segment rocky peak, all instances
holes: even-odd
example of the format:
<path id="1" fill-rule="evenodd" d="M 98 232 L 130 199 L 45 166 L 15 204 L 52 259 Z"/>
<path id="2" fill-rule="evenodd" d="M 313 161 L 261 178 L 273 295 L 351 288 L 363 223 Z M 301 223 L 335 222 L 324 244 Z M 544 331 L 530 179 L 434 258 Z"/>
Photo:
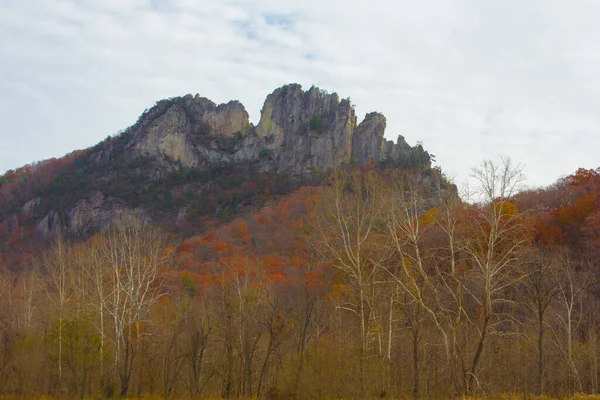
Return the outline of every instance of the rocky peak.
<path id="1" fill-rule="evenodd" d="M 380 160 L 382 147 L 384 142 L 383 137 L 386 126 L 386 118 L 381 113 L 373 112 L 366 115 L 364 120 L 358 125 L 353 136 L 352 151 L 352 156 L 357 163 L 362 164 L 372 160 Z"/>
<path id="2" fill-rule="evenodd" d="M 250 127 L 249 116 L 243 105 L 238 101 L 234 100 L 217 106 L 215 103 L 208 99 L 200 96 L 197 94 L 193 98 L 190 94 L 183 98 L 184 108 L 190 119 L 205 125 L 205 129 L 220 135 L 227 136 L 232 136 L 237 132 L 242 132 Z"/>
<path id="3" fill-rule="evenodd" d="M 207 98 L 189 95 L 160 101 L 150 110 L 145 113 L 131 130 L 133 134 L 128 148 L 133 149 L 133 156 L 146 155 L 155 158 L 160 169 L 170 170 L 181 167 L 210 168 L 216 164 L 247 163 L 258 163 L 258 169 L 285 171 L 295 174 L 302 174 L 314 170 L 326 170 L 353 161 L 360 163 L 371 161 L 393 161 L 399 163 L 411 163 L 411 147 L 403 141 L 395 144 L 384 139 L 386 124 L 385 117 L 379 113 L 369 113 L 358 126 L 354 109 L 348 100 L 341 100 L 337 93 L 329 93 L 314 86 L 305 92 L 299 84 L 289 84 L 276 89 L 267 96 L 262 109 L 260 121 L 256 127 L 251 125 L 245 107 L 237 101 L 217 105 Z"/>
<path id="4" fill-rule="evenodd" d="M 265 139 L 265 147 L 274 154 L 276 168 L 296 173 L 306 172 L 309 168 L 329 169 L 349 161 L 352 149 L 352 135 L 357 122 L 354 112 L 348 101 L 340 102 L 339 97 L 336 93 L 330 94 L 313 86 L 310 90 L 304 92 L 299 84 L 293 84 L 277 89 L 267 97 L 261 112 L 261 118 L 257 128 L 258 135 Z"/>

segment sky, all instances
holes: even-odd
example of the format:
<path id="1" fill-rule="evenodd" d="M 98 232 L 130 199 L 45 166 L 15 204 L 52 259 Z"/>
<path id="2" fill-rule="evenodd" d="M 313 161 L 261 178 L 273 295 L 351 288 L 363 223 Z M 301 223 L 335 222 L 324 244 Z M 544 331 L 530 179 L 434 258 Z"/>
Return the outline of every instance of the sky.
<path id="1" fill-rule="evenodd" d="M 411 145 L 421 142 L 448 176 L 460 184 L 482 160 L 508 156 L 523 165 L 529 187 L 548 185 L 579 168 L 600 167 L 600 23 L 600 2 L 596 0 L 435 0 L 424 2 L 411 0 L 369 1 L 333 0 L 0 0 L 0 173 L 39 160 L 61 156 L 76 149 L 88 147 L 134 123 L 139 115 L 161 98 L 197 93 L 218 103 L 239 99 L 257 125 L 265 96 L 285 83 L 298 82 L 307 90 L 312 84 L 354 102 L 359 122 L 367 112 L 380 111 L 387 117 L 386 138 L 395 140 L 401 133 Z"/>

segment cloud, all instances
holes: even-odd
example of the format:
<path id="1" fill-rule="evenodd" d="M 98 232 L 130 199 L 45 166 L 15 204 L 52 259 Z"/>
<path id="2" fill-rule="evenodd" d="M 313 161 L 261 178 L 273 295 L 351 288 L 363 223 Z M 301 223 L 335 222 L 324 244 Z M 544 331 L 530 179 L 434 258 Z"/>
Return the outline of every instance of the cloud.
<path id="1" fill-rule="evenodd" d="M 36 160 L 59 156 L 77 148 L 87 147 L 133 123 L 141 112 L 162 98 L 196 92 L 219 103 L 234 99 L 242 100 L 255 124 L 266 95 L 280 85 L 295 81 L 309 88 L 311 83 L 353 99 L 360 119 L 371 110 L 383 111 L 388 121 L 387 138 L 394 139 L 401 133 L 411 144 L 421 141 L 448 173 L 461 181 L 483 159 L 506 153 L 524 164 L 531 185 L 547 184 L 579 167 L 598 167 L 600 159 L 594 149 L 600 145 L 600 54 L 598 50 L 600 5 L 592 1 L 574 1 L 566 4 L 537 1 L 524 2 L 436 1 L 434 6 L 411 1 L 381 1 L 349 3 L 339 0 L 323 1 L 133 0 L 32 0 L 0 3 L 0 35 L 11 40 L 0 41 L 0 122 L 0 142 L 10 150 L 0 148 L 0 172 Z"/>

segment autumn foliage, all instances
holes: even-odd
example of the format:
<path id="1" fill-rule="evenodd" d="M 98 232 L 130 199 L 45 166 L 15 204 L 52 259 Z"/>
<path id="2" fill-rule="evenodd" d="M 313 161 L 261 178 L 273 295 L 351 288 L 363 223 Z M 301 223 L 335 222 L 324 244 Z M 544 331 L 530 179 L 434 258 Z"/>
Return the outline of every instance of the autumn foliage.
<path id="1" fill-rule="evenodd" d="M 86 240 L 66 240 L 51 244 L 28 240 L 27 223 L 0 227 L 0 358 L 0 395 L 107 397 L 119 395 L 141 395 L 194 398 L 404 398 L 493 397 L 508 393 L 566 396 L 600 391 L 600 293 L 597 282 L 600 259 L 600 170 L 581 170 L 549 187 L 533 191 L 502 191 L 475 205 L 462 202 L 435 174 L 411 170 L 386 170 L 367 165 L 331 172 L 320 186 L 303 186 L 287 194 L 265 195 L 276 190 L 265 173 L 248 183 L 265 196 L 259 205 L 242 213 L 204 219 L 192 235 L 167 234 L 146 224 L 97 234 Z M 16 189 L 26 191 L 36 168 L 48 168 L 48 177 L 74 160 L 28 167 L 5 176 L 0 189 L 1 201 L 10 201 Z M 479 176 L 486 178 L 486 168 L 498 167 L 485 163 Z"/>

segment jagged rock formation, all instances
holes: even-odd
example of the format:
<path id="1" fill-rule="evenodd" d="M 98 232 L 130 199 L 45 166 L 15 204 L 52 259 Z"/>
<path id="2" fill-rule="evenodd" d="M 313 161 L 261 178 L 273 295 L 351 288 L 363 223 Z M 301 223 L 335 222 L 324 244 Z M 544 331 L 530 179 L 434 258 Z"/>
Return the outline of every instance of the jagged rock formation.
<path id="1" fill-rule="evenodd" d="M 113 224 L 125 220 L 126 218 L 133 217 L 139 221 L 146 222 L 151 220 L 143 209 L 137 208 L 131 209 L 115 198 L 106 198 L 101 192 L 93 192 L 89 198 L 80 199 L 67 215 L 67 226 L 70 232 L 80 235 L 88 235 L 99 230 L 103 230 L 108 228 Z"/>
<path id="2" fill-rule="evenodd" d="M 350 161 L 352 154 L 352 139 L 356 126 L 356 117 L 348 100 L 340 101 L 337 94 L 328 94 L 314 87 L 305 93 L 299 85 L 289 85 L 278 89 L 268 96 L 262 109 L 260 122 L 257 127 L 257 133 L 265 142 L 265 148 L 272 153 L 276 168 L 298 173 L 306 172 L 310 168 L 326 170 Z"/>
<path id="3" fill-rule="evenodd" d="M 248 114 L 241 103 L 234 101 L 217 106 L 210 100 L 198 96 L 187 95 L 183 97 L 162 101 L 143 115 L 139 122 L 132 128 L 131 146 L 133 151 L 143 155 L 157 156 L 168 162 L 172 162 L 184 167 L 197 167 L 217 162 L 232 162 L 231 154 L 222 154 L 219 148 L 218 139 L 210 141 L 212 136 L 226 140 L 236 134 L 241 135 L 250 128 L 249 118 Z"/>
<path id="4" fill-rule="evenodd" d="M 430 157 L 421 146 L 410 147 L 400 135 L 396 143 L 383 139 L 387 121 L 381 113 L 371 112 L 358 124 L 354 109 L 349 100 L 313 87 L 305 92 L 299 84 L 289 84 L 277 89 L 267 96 L 257 127 L 250 123 L 248 113 L 238 100 L 218 105 L 208 99 L 192 95 L 162 100 L 141 115 L 137 122 L 118 136 L 112 137 L 83 152 L 76 161 L 77 165 L 46 187 L 38 188 L 31 198 L 21 198 L 12 214 L 0 211 L 0 222 L 9 227 L 18 226 L 18 217 L 33 223 L 36 231 L 43 237 L 66 233 L 85 236 L 119 221 L 125 215 L 133 214 L 142 220 L 157 219 L 157 205 L 161 220 L 176 223 L 184 220 L 190 209 L 203 215 L 208 207 L 206 193 L 214 189 L 210 181 L 213 172 L 217 169 L 245 166 L 246 171 L 285 172 L 294 177 L 320 176 L 319 172 L 345 164 L 363 164 L 370 161 L 393 165 L 430 168 Z M 188 175 L 204 173 L 209 173 L 208 179 L 190 180 Z M 171 185 L 174 176 L 180 180 Z"/>
<path id="5" fill-rule="evenodd" d="M 247 112 L 239 102 L 234 101 L 217 106 L 211 101 L 196 95 L 162 101 L 143 115 L 139 122 L 132 128 L 132 137 L 129 145 L 134 155 L 156 157 L 162 160 L 162 167 L 189 167 L 204 168 L 217 163 L 259 162 L 262 170 L 281 170 L 296 174 L 307 173 L 312 170 L 327 170 L 345 163 L 389 160 L 399 164 L 408 165 L 415 162 L 428 166 L 428 156 L 420 148 L 419 159 L 415 159 L 416 151 L 400 136 L 396 144 L 383 139 L 387 121 L 381 113 L 370 113 L 357 127 L 357 117 L 348 99 L 341 100 L 336 93 L 329 94 L 313 86 L 306 92 L 297 84 L 290 84 L 277 89 L 268 95 L 261 111 L 261 120 L 255 128 L 250 124 Z"/>

